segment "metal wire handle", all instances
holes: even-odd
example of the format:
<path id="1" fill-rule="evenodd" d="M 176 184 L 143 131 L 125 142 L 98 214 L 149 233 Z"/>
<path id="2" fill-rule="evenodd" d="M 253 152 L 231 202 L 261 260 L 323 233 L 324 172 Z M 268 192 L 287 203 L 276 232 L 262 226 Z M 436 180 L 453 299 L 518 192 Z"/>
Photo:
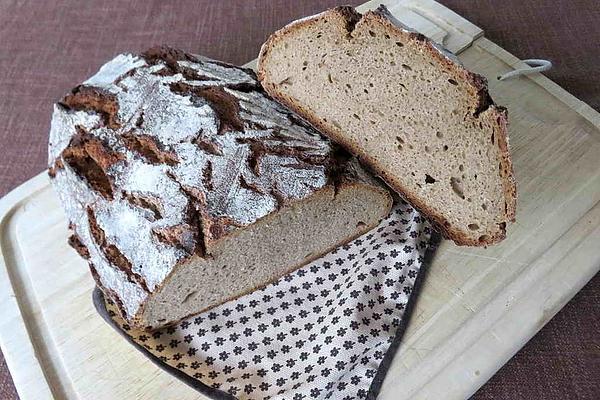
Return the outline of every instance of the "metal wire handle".
<path id="1" fill-rule="evenodd" d="M 512 78 L 517 76 L 524 75 L 546 71 L 552 67 L 552 63 L 550 61 L 542 59 L 527 59 L 521 61 L 533 68 L 524 68 L 511 71 L 497 77 L 498 80 L 504 80 Z"/>

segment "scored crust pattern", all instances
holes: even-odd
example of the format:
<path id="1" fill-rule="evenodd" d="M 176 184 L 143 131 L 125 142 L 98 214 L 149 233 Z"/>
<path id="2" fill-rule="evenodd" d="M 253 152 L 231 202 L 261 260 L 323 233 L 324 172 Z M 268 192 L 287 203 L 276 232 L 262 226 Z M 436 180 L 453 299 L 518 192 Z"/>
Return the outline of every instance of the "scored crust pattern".
<path id="1" fill-rule="evenodd" d="M 157 289 L 176 265 L 193 256 L 207 257 L 218 240 L 255 222 L 286 204 L 305 198 L 328 185 L 334 185 L 345 158 L 327 140 L 265 94 L 252 71 L 167 48 L 156 48 L 139 55 L 123 54 L 104 65 L 98 73 L 73 90 L 54 106 L 49 145 L 49 172 L 67 215 L 73 235 L 69 242 L 89 263 L 94 277 L 103 290 L 118 306 L 126 319 L 136 319 L 149 294 Z"/>

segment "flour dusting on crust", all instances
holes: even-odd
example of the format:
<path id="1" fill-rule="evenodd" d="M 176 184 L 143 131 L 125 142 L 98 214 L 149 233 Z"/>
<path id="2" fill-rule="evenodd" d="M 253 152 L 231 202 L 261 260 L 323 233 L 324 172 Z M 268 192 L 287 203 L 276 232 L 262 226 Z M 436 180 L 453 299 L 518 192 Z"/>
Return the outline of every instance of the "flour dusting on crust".
<path id="1" fill-rule="evenodd" d="M 251 71 L 163 47 L 141 55 L 121 54 L 106 64 L 92 77 L 76 88 L 55 106 L 50 133 L 49 162 L 54 185 L 62 201 L 74 235 L 89 254 L 88 260 L 96 281 L 119 307 L 128 321 L 137 318 L 148 295 L 158 289 L 176 265 L 193 256 L 206 257 L 217 240 L 268 215 L 289 202 L 305 198 L 333 182 L 335 160 L 331 143 L 265 94 Z"/>

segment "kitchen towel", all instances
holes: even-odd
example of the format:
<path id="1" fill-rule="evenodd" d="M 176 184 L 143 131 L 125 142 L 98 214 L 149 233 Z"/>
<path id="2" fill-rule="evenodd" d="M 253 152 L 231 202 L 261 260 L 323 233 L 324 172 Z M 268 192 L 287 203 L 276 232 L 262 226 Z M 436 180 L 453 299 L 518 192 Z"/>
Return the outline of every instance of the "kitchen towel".
<path id="1" fill-rule="evenodd" d="M 159 366 L 207 396 L 216 399 L 363 399 L 376 397 L 403 334 L 418 287 L 438 239 L 428 221 L 403 200 L 397 200 L 391 213 L 377 228 L 269 285 L 264 288 L 168 327 L 152 332 L 134 330 L 121 319 L 114 305 L 105 301 L 99 289 L 94 292 L 94 302 L 101 315 L 133 344 Z"/>

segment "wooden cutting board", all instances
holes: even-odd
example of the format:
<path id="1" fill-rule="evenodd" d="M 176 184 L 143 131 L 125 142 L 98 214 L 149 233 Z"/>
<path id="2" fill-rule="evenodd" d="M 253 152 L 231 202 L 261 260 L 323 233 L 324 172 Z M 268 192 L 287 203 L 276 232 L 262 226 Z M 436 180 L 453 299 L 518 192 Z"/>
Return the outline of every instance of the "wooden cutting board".
<path id="1" fill-rule="evenodd" d="M 473 393 L 534 335 L 600 268 L 600 115 L 540 74 L 498 82 L 497 75 L 527 65 L 485 38 L 482 30 L 434 1 L 391 0 L 370 2 L 361 7 L 362 12 L 383 2 L 397 18 L 456 52 L 467 67 L 489 78 L 493 99 L 509 108 L 511 145 L 519 193 L 517 223 L 509 227 L 508 237 L 502 244 L 487 249 L 461 248 L 444 241 L 431 267 L 404 340 L 394 360 L 380 394 L 380 399 L 465 398 Z M 91 300 L 93 282 L 83 261 L 66 245 L 67 223 L 44 172 L 0 199 L 0 343 L 21 399 L 156 399 L 203 399 L 200 394 L 159 369 L 119 337 L 94 311 Z"/>

